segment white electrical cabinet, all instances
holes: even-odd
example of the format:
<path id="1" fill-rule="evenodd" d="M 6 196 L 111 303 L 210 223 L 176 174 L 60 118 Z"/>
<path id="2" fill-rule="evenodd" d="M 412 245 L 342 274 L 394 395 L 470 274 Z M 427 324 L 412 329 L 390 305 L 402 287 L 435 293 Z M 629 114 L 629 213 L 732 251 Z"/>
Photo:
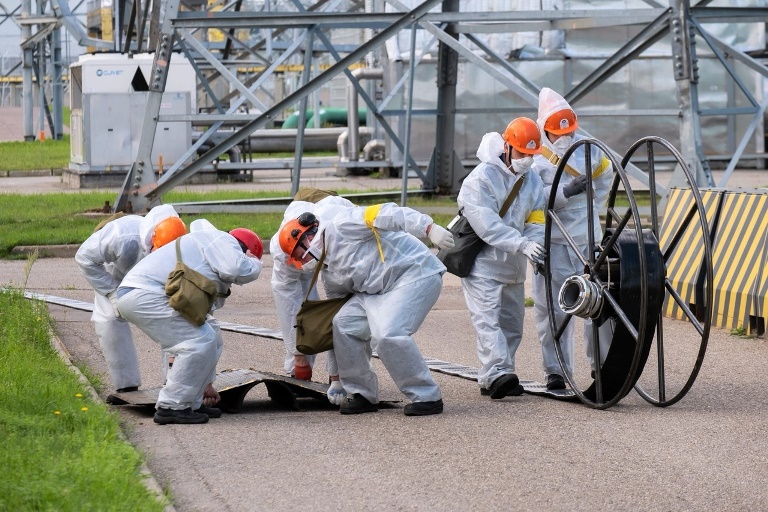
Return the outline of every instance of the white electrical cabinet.
<path id="1" fill-rule="evenodd" d="M 71 134 L 70 171 L 126 171 L 132 164 L 137 154 L 146 108 L 153 56 L 149 54 L 133 56 L 107 53 L 107 54 L 84 55 L 70 67 Z M 193 68 L 184 56 L 174 54 L 169 68 L 165 91 L 162 98 L 160 115 L 187 115 L 194 111 L 196 103 L 196 76 Z M 173 164 L 191 146 L 191 123 L 186 122 L 159 122 L 157 126 L 152 154 L 153 168 L 158 169 L 161 157 L 165 169 Z"/>

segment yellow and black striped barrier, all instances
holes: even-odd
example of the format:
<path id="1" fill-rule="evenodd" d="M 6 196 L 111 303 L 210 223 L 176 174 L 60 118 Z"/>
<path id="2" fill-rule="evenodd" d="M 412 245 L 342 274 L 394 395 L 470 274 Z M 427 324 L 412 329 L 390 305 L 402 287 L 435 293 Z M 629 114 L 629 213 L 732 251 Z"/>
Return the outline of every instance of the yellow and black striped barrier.
<path id="1" fill-rule="evenodd" d="M 768 272 L 765 268 L 768 261 L 768 191 L 750 190 L 701 189 L 701 195 L 712 238 L 713 291 L 714 295 L 712 323 L 719 327 L 745 330 L 749 334 L 763 334 L 767 310 Z M 677 239 L 677 247 L 667 258 L 667 276 L 673 287 L 694 312 L 703 307 L 703 289 L 705 281 L 701 265 L 705 253 L 697 216 L 685 225 L 696 205 L 689 189 L 671 189 L 660 235 L 660 246 L 664 252 L 673 240 Z M 682 319 L 684 315 L 674 300 L 668 297 L 663 309 L 667 317 Z"/>

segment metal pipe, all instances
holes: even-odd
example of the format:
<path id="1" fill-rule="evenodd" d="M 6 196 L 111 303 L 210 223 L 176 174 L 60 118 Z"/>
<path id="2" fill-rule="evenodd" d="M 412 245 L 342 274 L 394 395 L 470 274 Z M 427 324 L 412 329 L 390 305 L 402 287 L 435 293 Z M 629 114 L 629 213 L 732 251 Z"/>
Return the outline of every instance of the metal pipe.
<path id="1" fill-rule="evenodd" d="M 349 133 L 348 137 L 349 143 L 348 153 L 349 161 L 358 161 L 360 149 L 358 109 L 358 94 L 352 82 L 350 80 L 347 90 L 348 126 Z M 355 80 L 376 79 L 383 79 L 383 71 L 380 67 L 370 69 L 358 69 L 351 72 Z"/>
<path id="2" fill-rule="evenodd" d="M 52 138 L 56 140 L 63 140 L 63 87 L 62 80 L 63 68 L 61 46 L 61 29 L 58 28 L 53 31 L 51 39 L 51 62 L 52 84 L 52 106 L 54 123 Z"/>
<path id="3" fill-rule="evenodd" d="M 349 160 L 347 153 L 347 141 L 349 132 L 348 129 L 342 132 L 338 137 L 337 142 L 337 149 L 339 157 L 339 162 L 348 162 Z"/>
<path id="4" fill-rule="evenodd" d="M 23 54 L 22 80 L 23 100 L 24 136 L 24 141 L 34 141 L 35 137 L 33 125 L 33 83 L 32 79 L 33 75 L 33 49 L 31 44 L 25 44 Z M 22 0 L 21 7 L 21 18 L 26 18 L 31 17 L 32 13 L 31 8 L 31 0 Z M 25 23 L 21 25 L 21 42 L 27 42 L 31 37 L 31 24 Z"/>
<path id="5" fill-rule="evenodd" d="M 363 149 L 363 155 L 364 161 L 376 161 L 376 156 L 374 153 L 378 151 L 385 151 L 385 144 L 383 140 L 379 139 L 373 139 L 366 143 Z"/>

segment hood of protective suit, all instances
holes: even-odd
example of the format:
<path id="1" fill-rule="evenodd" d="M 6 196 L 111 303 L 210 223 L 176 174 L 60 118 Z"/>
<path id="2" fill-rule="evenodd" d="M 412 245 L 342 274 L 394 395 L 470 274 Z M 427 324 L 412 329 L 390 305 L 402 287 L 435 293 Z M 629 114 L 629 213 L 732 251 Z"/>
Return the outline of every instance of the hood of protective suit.
<path id="1" fill-rule="evenodd" d="M 209 230 L 215 230 L 217 229 L 211 222 L 206 219 L 195 219 L 190 225 L 190 233 Z"/>
<path id="2" fill-rule="evenodd" d="M 484 134 L 476 154 L 481 162 L 491 163 L 499 166 L 504 167 L 502 160 L 498 157 L 504 153 L 504 141 L 500 133 L 494 132 Z"/>
<path id="3" fill-rule="evenodd" d="M 565 109 L 569 109 L 573 110 L 567 101 L 559 94 L 553 90 L 545 87 L 540 91 L 539 96 L 538 114 L 537 123 L 542 134 L 542 143 L 549 142 L 544 132 L 544 125 L 548 117 L 554 113 Z"/>
<path id="4" fill-rule="evenodd" d="M 180 217 L 171 205 L 164 205 L 153 207 L 142 220 L 140 227 L 140 237 L 142 249 L 144 253 L 149 253 L 152 247 L 152 240 L 155 228 L 159 223 L 171 217 Z"/>

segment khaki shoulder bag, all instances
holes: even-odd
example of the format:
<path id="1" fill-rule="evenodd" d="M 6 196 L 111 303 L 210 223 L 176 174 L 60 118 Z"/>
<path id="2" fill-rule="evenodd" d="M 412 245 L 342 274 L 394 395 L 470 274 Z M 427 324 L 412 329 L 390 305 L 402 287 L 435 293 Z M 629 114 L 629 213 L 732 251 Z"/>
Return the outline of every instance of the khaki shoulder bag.
<path id="1" fill-rule="evenodd" d="M 176 242 L 176 251 L 177 261 L 176 266 L 166 280 L 165 291 L 169 297 L 169 305 L 192 324 L 199 327 L 205 323 L 206 318 L 212 307 L 215 300 L 219 296 L 216 283 L 198 272 L 190 268 L 183 263 L 180 250 L 180 237 Z"/>
<path id="2" fill-rule="evenodd" d="M 321 353 L 333 349 L 333 319 L 340 309 L 355 294 L 351 293 L 344 297 L 321 300 L 309 300 L 308 296 L 316 282 L 325 257 L 325 247 L 319 260 L 303 302 L 296 316 L 296 349 L 303 354 L 310 355 Z"/>

